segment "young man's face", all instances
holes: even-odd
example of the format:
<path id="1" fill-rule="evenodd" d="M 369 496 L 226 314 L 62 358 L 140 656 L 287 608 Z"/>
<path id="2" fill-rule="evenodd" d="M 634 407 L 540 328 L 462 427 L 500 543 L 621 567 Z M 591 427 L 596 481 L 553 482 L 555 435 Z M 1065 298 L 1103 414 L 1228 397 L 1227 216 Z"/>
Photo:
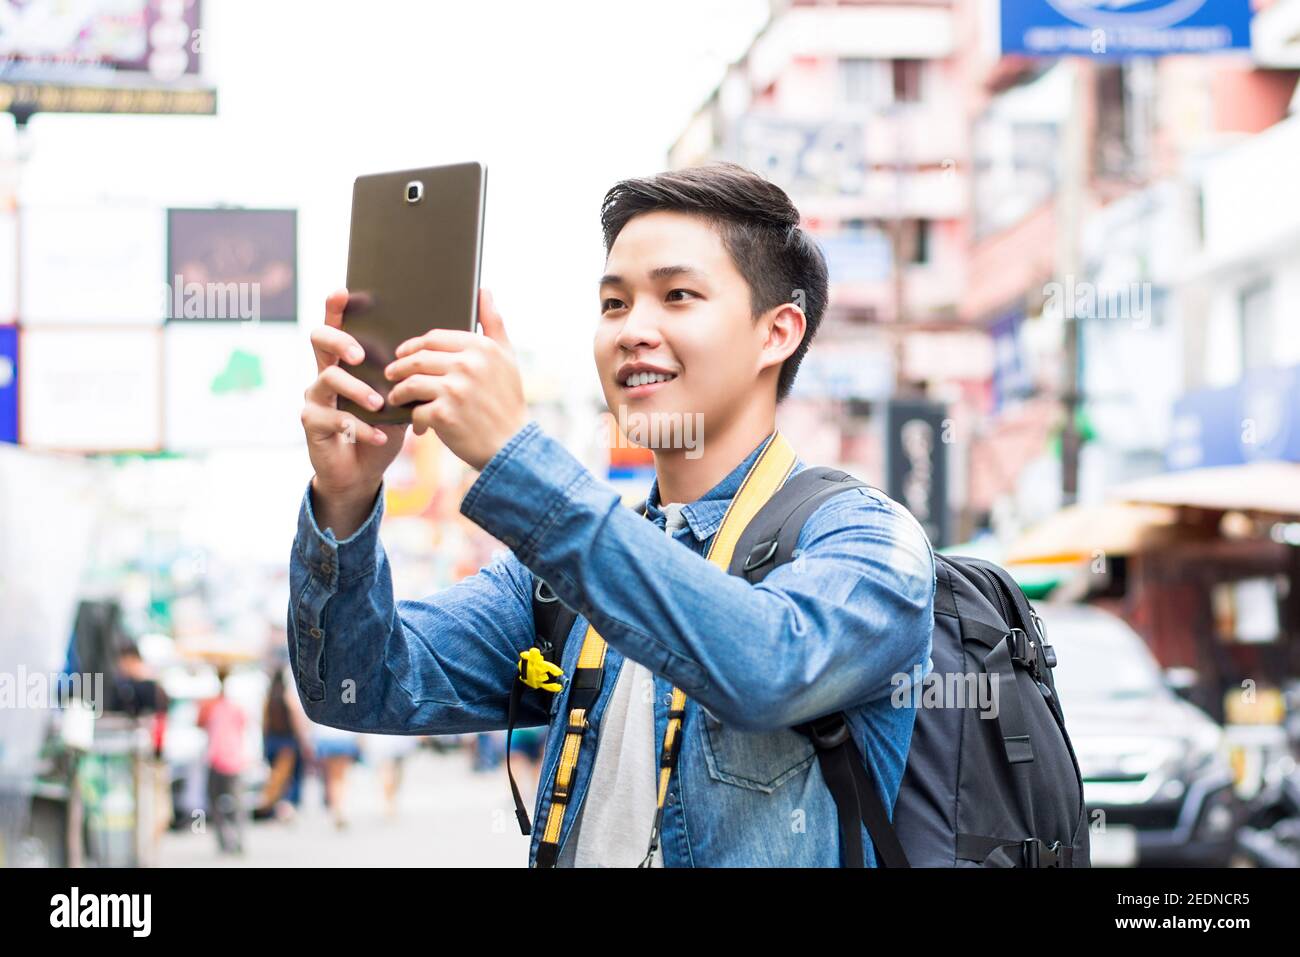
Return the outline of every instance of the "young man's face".
<path id="1" fill-rule="evenodd" d="M 609 411 L 646 416 L 700 413 L 704 430 L 717 435 L 745 405 L 775 388 L 776 367 L 759 379 L 761 370 L 779 365 L 784 356 L 774 357 L 768 338 L 769 323 L 753 320 L 749 285 L 734 265 L 718 233 L 701 217 L 679 212 L 657 211 L 634 216 L 622 229 L 610 250 L 600 288 L 600 315 L 594 340 L 594 356 Z M 646 372 L 668 375 L 667 380 L 638 384 Z"/>

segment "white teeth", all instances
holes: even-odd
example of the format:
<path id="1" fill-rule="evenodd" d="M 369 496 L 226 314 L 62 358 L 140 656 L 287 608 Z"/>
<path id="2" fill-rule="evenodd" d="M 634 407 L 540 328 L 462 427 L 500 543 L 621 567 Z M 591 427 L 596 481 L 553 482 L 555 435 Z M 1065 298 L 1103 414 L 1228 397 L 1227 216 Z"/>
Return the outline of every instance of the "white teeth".
<path id="1" fill-rule="evenodd" d="M 626 381 L 626 386 L 630 388 L 655 382 L 666 381 L 674 377 L 672 374 L 644 372 L 638 372 L 630 375 Z"/>

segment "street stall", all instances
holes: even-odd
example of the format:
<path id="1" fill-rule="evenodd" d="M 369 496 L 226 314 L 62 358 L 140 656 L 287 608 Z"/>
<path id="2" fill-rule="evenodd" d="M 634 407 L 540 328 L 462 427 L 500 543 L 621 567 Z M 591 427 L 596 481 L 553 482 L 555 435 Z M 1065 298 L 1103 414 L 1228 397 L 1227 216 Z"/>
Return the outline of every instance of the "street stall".
<path id="1" fill-rule="evenodd" d="M 1200 686 L 1190 692 L 1194 700 L 1225 725 L 1237 747 L 1235 758 L 1244 797 L 1261 787 L 1271 765 L 1287 756 L 1290 746 L 1283 728 L 1286 696 L 1300 681 L 1300 484 L 1300 464 L 1285 462 L 1255 462 L 1167 473 L 1120 486 L 1115 492 L 1116 499 L 1177 510 L 1179 524 L 1205 535 L 1202 540 L 1159 543 L 1132 556 L 1124 595 L 1116 599 L 1117 610 L 1146 637 L 1157 657 L 1166 667 L 1180 665 L 1196 670 Z"/>

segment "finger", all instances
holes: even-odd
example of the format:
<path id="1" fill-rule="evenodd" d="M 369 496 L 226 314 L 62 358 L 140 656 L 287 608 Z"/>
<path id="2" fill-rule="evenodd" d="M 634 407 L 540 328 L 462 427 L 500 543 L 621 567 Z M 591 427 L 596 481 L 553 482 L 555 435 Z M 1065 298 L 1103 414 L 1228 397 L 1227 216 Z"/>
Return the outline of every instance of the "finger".
<path id="1" fill-rule="evenodd" d="M 335 396 L 343 396 L 361 405 L 377 410 L 383 407 L 383 397 L 371 387 L 338 365 L 325 367 L 307 393 L 308 400 L 327 406 L 335 406 Z"/>
<path id="2" fill-rule="evenodd" d="M 429 402 L 445 394 L 445 382 L 443 377 L 417 374 L 406 377 L 388 393 L 389 404 L 400 406 L 412 402 Z"/>
<path id="3" fill-rule="evenodd" d="M 327 324 L 313 329 L 309 336 L 316 356 L 318 371 L 335 364 L 338 360 L 343 359 L 353 364 L 359 364 L 364 358 L 364 351 L 356 339 L 349 334 Z"/>
<path id="4" fill-rule="evenodd" d="M 505 328 L 504 321 L 500 313 L 495 306 L 494 299 L 490 291 L 486 289 L 479 289 L 479 308 L 478 312 L 479 322 L 484 334 L 501 345 L 508 348 L 510 344 Z"/>
<path id="5" fill-rule="evenodd" d="M 418 436 L 423 435 L 426 430 L 434 429 L 434 422 L 441 410 L 440 405 L 441 400 L 437 399 L 420 405 L 412 410 L 412 426 L 414 433 Z"/>
<path id="6" fill-rule="evenodd" d="M 301 418 L 304 427 L 309 437 L 324 438 L 340 434 L 350 437 L 357 442 L 364 442 L 375 445 L 385 445 L 389 437 L 381 430 L 368 424 L 351 414 L 317 404 L 308 403 L 302 411 Z"/>
<path id="7" fill-rule="evenodd" d="M 395 351 L 395 356 L 402 357 L 420 349 L 450 352 L 461 351 L 473 344 L 478 338 L 476 334 L 462 330 L 440 329 L 432 329 L 420 336 L 404 341 Z"/>
<path id="8" fill-rule="evenodd" d="M 335 328 L 342 328 L 344 313 L 350 296 L 346 289 L 339 289 L 329 295 L 326 300 L 325 324 Z"/>
<path id="9" fill-rule="evenodd" d="M 438 352 L 422 349 L 390 363 L 385 369 L 385 377 L 391 381 L 398 381 L 416 373 L 439 375 L 451 371 L 455 364 L 454 353 Z"/>

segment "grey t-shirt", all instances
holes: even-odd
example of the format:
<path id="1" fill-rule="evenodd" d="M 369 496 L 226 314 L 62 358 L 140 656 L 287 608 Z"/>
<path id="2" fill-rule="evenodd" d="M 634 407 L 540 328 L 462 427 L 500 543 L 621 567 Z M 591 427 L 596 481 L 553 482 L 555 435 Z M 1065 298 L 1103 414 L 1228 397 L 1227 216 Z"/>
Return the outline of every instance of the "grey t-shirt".
<path id="1" fill-rule="evenodd" d="M 659 742 L 655 739 L 653 673 L 632 659 L 625 659 L 603 715 L 591 780 L 580 814 L 557 862 L 559 866 L 588 867 L 637 867 L 646 856 L 657 806 Z M 665 531 L 670 537 L 685 524 L 680 502 L 661 505 L 666 517 Z M 662 851 L 657 849 L 650 866 L 662 867 Z"/>

